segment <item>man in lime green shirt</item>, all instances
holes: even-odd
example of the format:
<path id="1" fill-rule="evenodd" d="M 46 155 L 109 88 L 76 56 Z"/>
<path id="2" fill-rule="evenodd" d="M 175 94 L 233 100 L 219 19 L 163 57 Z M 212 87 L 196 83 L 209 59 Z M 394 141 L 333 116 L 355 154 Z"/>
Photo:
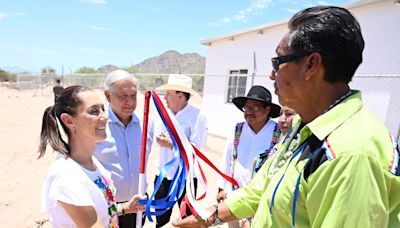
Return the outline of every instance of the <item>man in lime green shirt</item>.
<path id="1" fill-rule="evenodd" d="M 362 60 L 364 44 L 359 23 L 346 9 L 330 6 L 318 6 L 303 10 L 295 14 L 289 22 L 289 31 L 281 40 L 276 50 L 278 57 L 272 58 L 273 69 L 270 78 L 275 81 L 276 93 L 281 104 L 293 108 L 300 115 L 294 120 L 292 133 L 287 137 L 275 156 L 266 162 L 250 184 L 232 193 L 228 199 L 210 208 L 211 215 L 205 219 L 193 216 L 172 222 L 177 227 L 205 227 L 227 221 L 254 216 L 252 227 L 400 227 L 400 202 L 399 153 L 389 132 L 377 118 L 362 105 L 361 92 L 350 89 L 348 85 Z"/>

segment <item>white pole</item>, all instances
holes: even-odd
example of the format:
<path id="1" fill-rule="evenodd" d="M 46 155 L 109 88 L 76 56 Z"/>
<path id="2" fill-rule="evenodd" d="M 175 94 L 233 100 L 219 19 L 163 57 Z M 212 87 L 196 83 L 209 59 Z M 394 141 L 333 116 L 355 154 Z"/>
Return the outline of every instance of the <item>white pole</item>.
<path id="1" fill-rule="evenodd" d="M 138 194 L 140 195 L 144 195 L 146 192 L 146 177 L 145 173 L 139 173 L 139 179 Z M 141 228 L 142 226 L 142 212 L 137 212 L 136 217 L 136 228 Z"/>

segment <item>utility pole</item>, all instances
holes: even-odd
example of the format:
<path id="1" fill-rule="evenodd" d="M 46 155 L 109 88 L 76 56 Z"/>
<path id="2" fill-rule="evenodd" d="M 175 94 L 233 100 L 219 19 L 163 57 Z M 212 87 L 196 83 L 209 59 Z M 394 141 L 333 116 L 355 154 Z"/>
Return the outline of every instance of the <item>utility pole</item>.
<path id="1" fill-rule="evenodd" d="M 256 54 L 254 50 L 253 55 L 253 71 L 252 75 L 251 88 L 254 84 L 254 79 L 256 75 L 257 70 L 256 61 Z"/>

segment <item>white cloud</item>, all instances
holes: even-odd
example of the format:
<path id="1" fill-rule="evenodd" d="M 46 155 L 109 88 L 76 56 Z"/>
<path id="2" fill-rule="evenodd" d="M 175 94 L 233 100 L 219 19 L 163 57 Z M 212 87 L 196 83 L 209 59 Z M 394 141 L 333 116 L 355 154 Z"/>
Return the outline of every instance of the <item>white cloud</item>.
<path id="1" fill-rule="evenodd" d="M 89 28 L 93 30 L 100 31 L 108 32 L 112 30 L 109 29 L 104 27 L 96 26 L 90 26 Z"/>
<path id="2" fill-rule="evenodd" d="M 0 50 L 4 50 L 18 52 L 26 53 L 43 54 L 55 54 L 59 53 L 59 52 L 53 49 L 43 48 L 36 48 L 19 46 L 5 45 L 7 46 L 4 45 L 0 46 Z"/>
<path id="3" fill-rule="evenodd" d="M 0 45 L 0 51 L 7 51 L 30 54 L 47 55 L 54 55 L 63 56 L 68 55 L 72 56 L 84 54 L 97 55 L 101 55 L 105 56 L 110 55 L 125 55 L 128 53 L 125 51 L 118 51 L 112 50 L 114 51 L 104 50 L 94 49 L 83 47 L 84 48 L 78 47 L 69 46 L 61 45 L 63 46 L 53 45 L 49 45 L 45 47 L 30 47 L 18 45 L 19 46 L 11 45 Z"/>
<path id="4" fill-rule="evenodd" d="M 292 14 L 296 13 L 300 10 L 297 9 L 289 8 L 282 8 L 282 10 L 286 11 Z"/>
<path id="5" fill-rule="evenodd" d="M 208 25 L 212 27 L 219 27 L 221 24 L 220 23 L 212 22 L 208 22 Z"/>
<path id="6" fill-rule="evenodd" d="M 105 4 L 108 2 L 104 0 L 81 0 L 79 1 L 83 3 L 96 4 Z"/>
<path id="7" fill-rule="evenodd" d="M 57 47 L 64 52 L 66 52 L 70 54 L 75 55 L 79 53 L 91 54 L 96 55 L 111 55 L 117 53 L 117 54 L 121 54 L 120 52 L 112 51 L 114 52 L 105 51 L 97 49 L 84 48 L 78 47 Z"/>
<path id="8" fill-rule="evenodd" d="M 262 12 L 265 8 L 267 8 L 269 4 L 272 0 L 253 0 L 250 5 L 246 8 L 238 11 L 238 13 L 232 16 L 223 18 L 215 22 L 207 23 L 211 26 L 218 27 L 224 24 L 227 24 L 233 22 L 241 22 L 246 23 L 252 16 L 257 15 Z"/>
<path id="9" fill-rule="evenodd" d="M 7 13 L 1 12 L 0 13 L 0 20 L 1 20 L 7 17 L 9 15 Z"/>
<path id="10" fill-rule="evenodd" d="M 19 12 L 18 13 L 14 13 L 0 12 L 0 20 L 1 20 L 11 17 L 21 16 L 25 16 L 27 14 Z"/>
<path id="11" fill-rule="evenodd" d="M 325 1 L 318 1 L 318 5 L 329 5 L 329 3 Z"/>
<path id="12" fill-rule="evenodd" d="M 152 8 L 152 11 L 157 12 L 161 12 L 162 10 L 158 8 Z"/>

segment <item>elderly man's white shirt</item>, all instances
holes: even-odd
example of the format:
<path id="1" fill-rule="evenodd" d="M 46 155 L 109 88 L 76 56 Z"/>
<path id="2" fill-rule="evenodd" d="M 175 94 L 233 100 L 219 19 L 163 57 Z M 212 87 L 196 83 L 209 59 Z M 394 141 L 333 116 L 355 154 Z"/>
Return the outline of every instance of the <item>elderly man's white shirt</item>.
<path id="1" fill-rule="evenodd" d="M 253 167 L 255 163 L 255 160 L 259 154 L 265 152 L 265 150 L 270 148 L 272 139 L 272 135 L 274 131 L 275 127 L 277 123 L 270 118 L 260 131 L 256 134 L 250 127 L 247 122 L 244 123 L 240 137 L 240 140 L 238 146 L 238 155 L 237 160 L 234 167 L 234 177 L 238 182 L 241 187 L 250 183 L 252 177 Z M 232 132 L 230 137 L 228 138 L 224 153 L 221 159 L 220 168 L 223 173 L 230 175 L 230 172 L 233 155 L 234 147 L 233 143 L 234 139 L 235 127 Z M 231 188 L 226 186 L 227 182 L 224 178 L 219 178 L 218 187 L 227 191 L 231 191 Z"/>

